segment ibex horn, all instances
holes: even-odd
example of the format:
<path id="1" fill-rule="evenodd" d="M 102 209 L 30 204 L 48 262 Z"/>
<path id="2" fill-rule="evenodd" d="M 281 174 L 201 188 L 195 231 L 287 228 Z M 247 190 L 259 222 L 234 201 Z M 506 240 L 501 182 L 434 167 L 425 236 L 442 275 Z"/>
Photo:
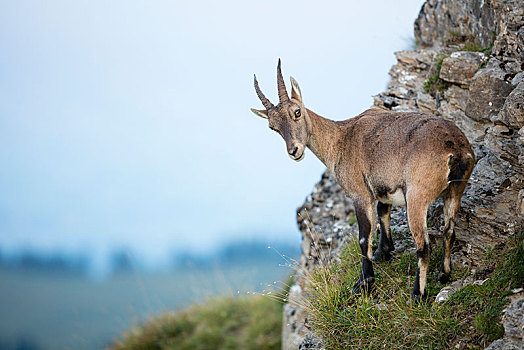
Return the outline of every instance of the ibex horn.
<path id="1" fill-rule="evenodd" d="M 289 100 L 289 97 L 287 93 L 285 83 L 282 75 L 281 68 L 281 61 L 279 58 L 277 69 L 277 77 L 278 91 L 279 99 L 281 103 L 285 102 Z"/>
<path id="2" fill-rule="evenodd" d="M 256 75 L 254 75 L 254 84 L 257 95 L 261 101 L 264 107 L 268 110 L 274 107 L 274 106 L 264 95 L 260 89 L 259 86 L 258 82 L 256 78 Z"/>

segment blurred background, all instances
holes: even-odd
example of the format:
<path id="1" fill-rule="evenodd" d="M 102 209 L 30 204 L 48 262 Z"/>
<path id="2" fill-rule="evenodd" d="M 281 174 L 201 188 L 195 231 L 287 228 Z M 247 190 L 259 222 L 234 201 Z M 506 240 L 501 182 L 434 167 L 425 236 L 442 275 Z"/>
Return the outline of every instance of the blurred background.
<path id="1" fill-rule="evenodd" d="M 253 73 L 257 74 L 263 92 L 276 104 L 276 63 L 281 57 L 286 83 L 290 74 L 299 81 L 307 108 L 337 121 L 356 115 L 372 105 L 372 96 L 385 89 L 390 66 L 395 63 L 394 51 L 414 48 L 413 24 L 423 0 L 322 1 L 126 1 L 26 1 L 0 1 L 0 286 L 0 349 L 95 349 L 109 344 L 120 332 L 154 314 L 183 307 L 212 295 L 258 293 L 291 273 L 292 258 L 299 257 L 300 234 L 295 225 L 295 212 L 325 168 L 310 151 L 298 165 L 287 157 L 284 141 L 248 109 L 262 107 L 253 89 Z"/>

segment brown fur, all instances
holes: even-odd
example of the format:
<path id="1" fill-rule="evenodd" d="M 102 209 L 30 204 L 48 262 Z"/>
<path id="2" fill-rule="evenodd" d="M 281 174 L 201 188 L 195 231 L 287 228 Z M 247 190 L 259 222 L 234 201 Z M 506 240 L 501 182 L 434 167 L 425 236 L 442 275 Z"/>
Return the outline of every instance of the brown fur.
<path id="1" fill-rule="evenodd" d="M 297 161 L 303 158 L 305 146 L 309 148 L 328 168 L 335 176 L 338 182 L 354 200 L 359 227 L 360 242 L 363 256 L 363 268 L 361 277 L 355 286 L 355 291 L 369 290 L 374 280 L 374 275 L 371 263 L 372 253 L 372 235 L 375 225 L 375 201 L 392 204 L 392 199 L 403 200 L 407 206 L 409 226 L 415 240 L 419 259 L 419 269 L 413 294 L 416 299 L 423 297 L 430 251 L 426 223 L 427 208 L 440 196 L 444 198 L 445 234 L 444 245 L 445 251 L 440 280 L 445 282 L 451 271 L 450 252 L 454 237 L 454 225 L 458 212 L 461 197 L 474 165 L 474 154 L 467 139 L 454 123 L 428 114 L 393 112 L 372 108 L 351 119 L 337 122 L 326 119 L 304 107 L 301 91 L 292 77 L 292 99 L 283 98 L 278 105 L 266 110 L 252 110 L 255 114 L 269 119 L 269 125 L 284 138 L 289 156 Z M 389 234 L 383 230 L 389 230 L 389 213 L 387 206 L 380 219 L 388 225 L 381 225 L 381 241 L 393 243 Z M 381 244 L 378 250 L 393 250 Z M 296 118 L 297 108 L 302 116 Z"/>

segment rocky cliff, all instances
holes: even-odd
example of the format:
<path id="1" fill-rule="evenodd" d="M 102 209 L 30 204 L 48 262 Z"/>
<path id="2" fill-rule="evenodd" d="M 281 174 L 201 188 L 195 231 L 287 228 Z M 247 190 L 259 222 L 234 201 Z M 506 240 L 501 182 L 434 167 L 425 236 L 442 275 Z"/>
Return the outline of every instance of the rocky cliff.
<path id="1" fill-rule="evenodd" d="M 398 62 L 390 69 L 391 80 L 385 92 L 374 97 L 374 106 L 388 110 L 428 112 L 454 121 L 464 132 L 472 144 L 477 158 L 477 163 L 462 201 L 462 205 L 456 228 L 457 239 L 452 257 L 454 264 L 467 264 L 473 267 L 477 262 L 478 252 L 505 241 L 508 236 L 524 230 L 524 2 L 520 0 L 428 0 L 422 7 L 414 26 L 417 49 L 395 53 Z M 283 349 L 322 348 L 321 341 L 315 337 L 303 305 L 304 276 L 316 266 L 336 258 L 339 250 L 350 236 L 359 233 L 356 224 L 351 225 L 354 216 L 352 203 L 327 171 L 297 212 L 297 222 L 303 236 L 302 255 L 298 264 L 296 277 L 284 313 Z M 428 216 L 433 228 L 430 232 L 433 241 L 439 239 L 439 228 L 442 224 L 442 206 L 437 202 L 430 209 Z M 392 215 L 393 231 L 405 232 L 407 228 L 405 212 L 398 208 Z M 493 345 L 502 347 L 505 341 L 524 341 L 521 324 L 517 335 Z M 410 249 L 409 241 L 396 239 L 396 250 Z M 515 301 L 509 309 L 522 316 L 522 301 Z"/>

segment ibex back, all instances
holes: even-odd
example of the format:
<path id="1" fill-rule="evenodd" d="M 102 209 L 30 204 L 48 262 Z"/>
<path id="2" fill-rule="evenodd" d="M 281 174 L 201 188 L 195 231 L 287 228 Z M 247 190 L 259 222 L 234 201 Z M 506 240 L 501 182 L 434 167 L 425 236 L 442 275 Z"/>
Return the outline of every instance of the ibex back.
<path id="1" fill-rule="evenodd" d="M 441 196 L 444 202 L 444 254 L 439 276 L 440 283 L 448 282 L 451 272 L 450 251 L 455 238 L 454 227 L 460 205 L 460 200 L 475 163 L 474 153 L 466 137 L 453 122 L 427 114 L 394 112 L 372 108 L 353 118 L 337 122 L 326 119 L 304 107 L 301 91 L 297 81 L 291 77 L 291 99 L 288 95 L 278 61 L 277 74 L 279 102 L 275 107 L 262 93 L 255 76 L 255 90 L 266 110 L 251 109 L 255 114 L 269 120 L 269 127 L 279 133 L 285 141 L 288 155 L 295 161 L 303 160 L 306 146 L 320 159 L 335 176 L 338 182 L 353 199 L 359 230 L 359 242 L 362 252 L 362 268 L 360 277 L 353 287 L 354 293 L 369 292 L 374 282 L 373 260 L 389 260 L 394 247 L 389 224 L 391 205 L 406 205 L 410 230 L 416 243 L 418 262 L 418 269 L 412 295 L 418 301 L 425 296 L 426 278 L 430 254 L 429 238 L 427 233 L 426 218 L 429 205 Z M 375 218 L 378 213 L 380 237 L 378 248 L 373 255 L 372 238 L 376 228 Z"/>

